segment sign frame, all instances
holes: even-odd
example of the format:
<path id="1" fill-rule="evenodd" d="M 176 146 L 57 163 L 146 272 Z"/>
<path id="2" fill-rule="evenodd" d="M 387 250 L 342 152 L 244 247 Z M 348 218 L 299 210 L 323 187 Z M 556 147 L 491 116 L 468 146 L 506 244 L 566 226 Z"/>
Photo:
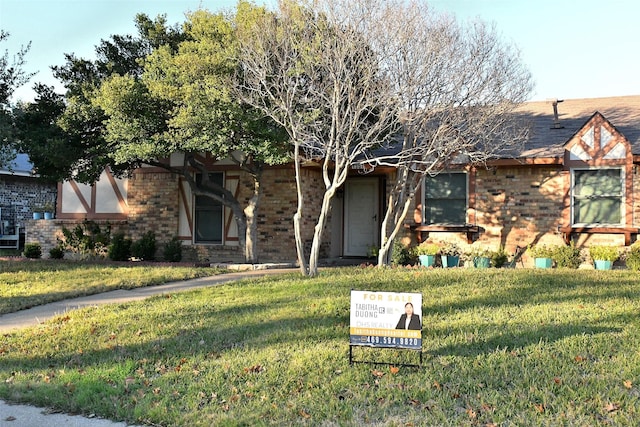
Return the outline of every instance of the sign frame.
<path id="1" fill-rule="evenodd" d="M 415 351 L 419 352 L 420 360 L 419 365 L 400 364 L 406 366 L 421 366 L 423 358 L 422 353 L 422 293 L 407 293 L 380 291 L 364 291 L 351 289 L 350 316 L 349 363 L 392 364 L 384 362 L 364 361 L 356 361 L 353 357 L 353 347 L 370 348 L 379 348 Z"/>

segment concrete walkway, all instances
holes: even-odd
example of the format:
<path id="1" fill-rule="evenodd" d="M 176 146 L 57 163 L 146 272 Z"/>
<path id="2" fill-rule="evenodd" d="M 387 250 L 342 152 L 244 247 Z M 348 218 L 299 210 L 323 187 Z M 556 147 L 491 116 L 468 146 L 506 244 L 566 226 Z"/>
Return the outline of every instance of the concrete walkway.
<path id="1" fill-rule="evenodd" d="M 247 278 L 295 272 L 300 272 L 298 268 L 268 268 L 234 272 L 220 275 L 169 283 L 162 285 L 145 287 L 129 290 L 119 290 L 52 303 L 13 313 L 0 315 L 0 334 L 6 334 L 28 327 L 35 326 L 51 318 L 71 310 L 86 307 L 140 300 L 147 298 L 154 295 L 173 293 L 218 285 Z M 127 423 L 117 423 L 99 418 L 65 414 L 53 413 L 49 409 L 23 405 L 14 405 L 0 400 L 0 427 L 33 427 L 56 426 L 83 427 L 125 427 Z"/>

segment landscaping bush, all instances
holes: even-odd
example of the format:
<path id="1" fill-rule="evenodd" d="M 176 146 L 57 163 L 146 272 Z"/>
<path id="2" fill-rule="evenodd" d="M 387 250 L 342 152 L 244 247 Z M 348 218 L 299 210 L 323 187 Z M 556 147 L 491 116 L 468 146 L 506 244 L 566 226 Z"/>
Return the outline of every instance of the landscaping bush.
<path id="1" fill-rule="evenodd" d="M 155 260 L 156 244 L 156 240 L 154 231 L 149 231 L 144 234 L 142 238 L 132 243 L 131 248 L 131 256 L 139 259 L 146 260 Z"/>
<path id="2" fill-rule="evenodd" d="M 42 249 L 40 244 L 38 243 L 26 243 L 24 249 L 24 256 L 31 259 L 37 259 L 41 258 L 42 254 Z"/>
<path id="3" fill-rule="evenodd" d="M 626 264 L 627 268 L 632 269 L 630 270 L 636 271 L 640 270 L 640 242 L 630 245 L 629 251 L 626 257 Z"/>
<path id="4" fill-rule="evenodd" d="M 51 248 L 49 252 L 49 255 L 51 259 L 63 259 L 64 257 L 64 251 L 60 246 L 56 246 L 56 247 Z"/>
<path id="5" fill-rule="evenodd" d="M 413 256 L 411 249 L 400 242 L 401 241 L 396 240 L 393 245 L 391 259 L 392 265 L 399 265 L 403 266 L 413 264 L 415 261 L 415 256 Z"/>
<path id="6" fill-rule="evenodd" d="M 182 258 L 182 244 L 181 240 L 177 237 L 173 237 L 170 241 L 165 244 L 164 248 L 163 257 L 165 261 L 170 262 L 180 262 Z"/>
<path id="7" fill-rule="evenodd" d="M 500 268 L 506 264 L 508 260 L 508 255 L 505 250 L 503 246 L 501 246 L 498 250 L 492 253 L 491 258 L 491 265 L 496 268 Z"/>
<path id="8" fill-rule="evenodd" d="M 109 259 L 116 261 L 126 261 L 130 259 L 131 253 L 131 247 L 132 243 L 131 239 L 126 239 L 124 233 L 120 232 L 113 235 L 111 240 L 111 244 L 109 245 L 108 254 Z"/>
<path id="9" fill-rule="evenodd" d="M 108 226 L 103 230 L 96 222 L 86 220 L 81 225 L 77 225 L 72 231 L 64 227 L 62 228 L 63 238 L 59 240 L 59 244 L 62 248 L 81 255 L 89 257 L 103 257 L 107 254 L 107 250 L 110 243 L 110 227 Z"/>
<path id="10" fill-rule="evenodd" d="M 583 261 L 584 259 L 581 253 L 581 249 L 576 247 L 573 241 L 570 245 L 560 246 L 556 246 L 553 251 L 552 256 L 558 268 L 568 268 L 577 269 Z"/>

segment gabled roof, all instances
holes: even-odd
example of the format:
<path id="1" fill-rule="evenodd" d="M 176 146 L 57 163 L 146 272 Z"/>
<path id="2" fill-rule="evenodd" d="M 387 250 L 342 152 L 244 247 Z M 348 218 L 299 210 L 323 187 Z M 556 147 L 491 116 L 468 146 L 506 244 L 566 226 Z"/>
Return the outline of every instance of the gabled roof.
<path id="1" fill-rule="evenodd" d="M 568 99 L 557 103 L 558 119 L 557 123 L 559 127 L 555 127 L 553 104 L 552 100 L 531 102 L 526 103 L 518 109 L 518 114 L 531 125 L 531 135 L 519 157 L 532 158 L 554 157 L 558 158 L 563 156 L 564 146 L 586 123 L 596 112 L 600 112 L 616 129 L 624 135 L 631 145 L 633 154 L 640 154 L 640 96 L 629 96 L 583 99 Z"/>

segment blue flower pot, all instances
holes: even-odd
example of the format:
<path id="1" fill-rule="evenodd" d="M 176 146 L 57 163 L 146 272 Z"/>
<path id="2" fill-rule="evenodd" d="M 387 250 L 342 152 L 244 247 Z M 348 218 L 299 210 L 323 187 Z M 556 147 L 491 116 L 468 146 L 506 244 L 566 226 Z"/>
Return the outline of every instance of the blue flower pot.
<path id="1" fill-rule="evenodd" d="M 612 268 L 613 263 L 612 261 L 600 260 L 594 260 L 595 268 L 597 270 L 611 270 Z"/>
<path id="2" fill-rule="evenodd" d="M 547 269 L 552 267 L 552 259 L 550 258 L 535 258 L 535 267 L 538 268 L 547 268 Z"/>
<path id="3" fill-rule="evenodd" d="M 441 256 L 442 266 L 444 268 L 453 267 L 457 267 L 459 263 L 459 256 L 451 256 L 443 255 Z"/>
<path id="4" fill-rule="evenodd" d="M 434 265 L 435 261 L 435 255 L 419 255 L 418 257 L 421 265 L 425 267 L 431 267 Z"/>
<path id="5" fill-rule="evenodd" d="M 53 219 L 53 213 L 51 212 L 44 212 L 44 218 L 45 220 L 49 220 Z"/>
<path id="6" fill-rule="evenodd" d="M 487 257 L 474 257 L 473 262 L 474 267 L 477 268 L 489 268 L 491 259 Z"/>
<path id="7" fill-rule="evenodd" d="M 34 220 L 38 220 L 42 219 L 42 213 L 40 212 L 33 212 L 33 218 Z"/>

